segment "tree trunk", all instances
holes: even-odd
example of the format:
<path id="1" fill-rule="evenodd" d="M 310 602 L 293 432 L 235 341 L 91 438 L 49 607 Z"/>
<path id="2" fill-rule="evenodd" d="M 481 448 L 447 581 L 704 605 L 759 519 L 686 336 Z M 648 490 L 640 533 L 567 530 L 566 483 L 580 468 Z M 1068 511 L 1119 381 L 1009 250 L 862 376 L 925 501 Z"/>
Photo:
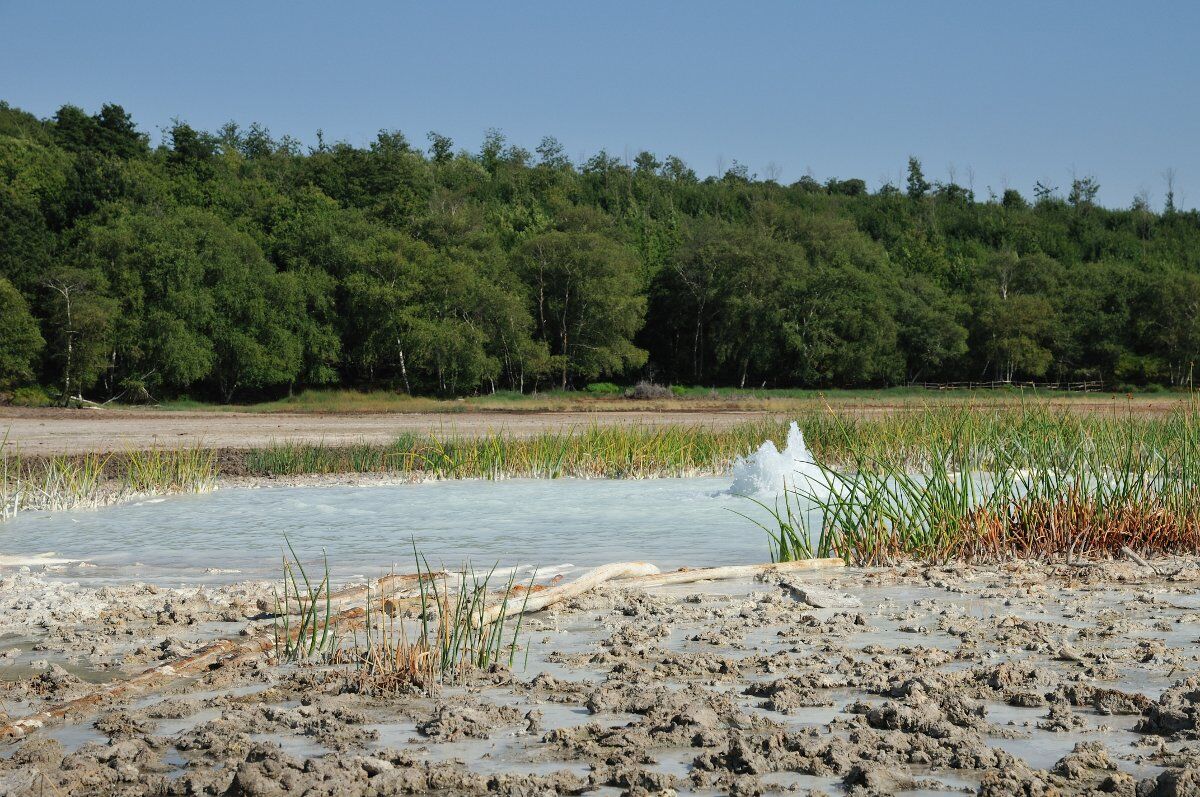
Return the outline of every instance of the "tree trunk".
<path id="1" fill-rule="evenodd" d="M 567 388 L 568 364 L 568 358 L 566 354 L 568 342 L 568 336 L 564 328 L 562 335 L 563 358 L 562 362 L 561 387 L 564 392 Z"/>
<path id="2" fill-rule="evenodd" d="M 74 335 L 70 297 L 68 292 L 64 291 L 67 327 L 65 331 L 67 348 L 65 361 L 64 382 L 64 393 L 62 398 L 63 406 L 67 406 L 70 400 L 71 384 L 71 373 L 73 365 L 73 341 Z"/>
<path id="3" fill-rule="evenodd" d="M 405 386 L 405 392 L 410 395 L 412 394 L 407 373 L 405 357 L 403 349 L 399 347 L 399 359 L 403 381 Z M 397 339 L 398 348 L 400 344 L 399 339 Z"/>

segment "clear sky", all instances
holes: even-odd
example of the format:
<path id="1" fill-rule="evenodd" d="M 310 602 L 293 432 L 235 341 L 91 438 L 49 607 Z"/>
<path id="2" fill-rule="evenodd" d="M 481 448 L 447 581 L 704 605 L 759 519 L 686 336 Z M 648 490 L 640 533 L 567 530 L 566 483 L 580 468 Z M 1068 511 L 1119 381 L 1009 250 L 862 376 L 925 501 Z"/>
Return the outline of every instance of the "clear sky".
<path id="1" fill-rule="evenodd" d="M 919 155 L 932 179 L 972 183 L 978 194 L 1013 186 L 1029 196 L 1036 180 L 1067 188 L 1072 174 L 1097 176 L 1104 204 L 1125 206 L 1141 190 L 1159 207 L 1164 197 L 1164 170 L 1175 168 L 1178 204 L 1200 204 L 1200 4 L 1193 2 L 724 2 L 400 2 L 313 2 L 261 0 L 187 2 L 0 0 L 0 98 L 44 117 L 69 101 L 94 112 L 105 101 L 121 103 L 154 138 L 175 116 L 207 130 L 233 119 L 244 125 L 257 121 L 311 144 L 319 127 L 330 138 L 366 144 L 380 128 L 401 129 L 418 145 L 432 129 L 475 151 L 490 126 L 531 151 L 544 134 L 555 135 L 574 158 L 605 148 L 619 156 L 644 150 L 681 156 L 702 175 L 739 161 L 761 177 L 775 164 L 783 182 L 803 175 L 900 181 L 908 154 Z"/>

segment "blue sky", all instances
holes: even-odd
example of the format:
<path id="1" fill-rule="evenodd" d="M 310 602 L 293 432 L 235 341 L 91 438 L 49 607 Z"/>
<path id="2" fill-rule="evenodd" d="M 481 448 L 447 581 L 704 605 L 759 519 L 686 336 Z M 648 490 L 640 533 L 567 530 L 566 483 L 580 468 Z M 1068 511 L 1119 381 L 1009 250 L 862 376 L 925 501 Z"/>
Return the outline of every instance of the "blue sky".
<path id="1" fill-rule="evenodd" d="M 66 101 L 93 111 L 104 101 L 120 102 L 153 137 L 175 116 L 209 130 L 232 118 L 245 125 L 256 121 L 312 144 L 318 127 L 330 138 L 365 144 L 379 128 L 398 128 L 423 146 L 427 130 L 438 130 L 473 151 L 491 126 L 531 151 L 546 133 L 558 137 L 573 158 L 605 148 L 619 156 L 644 150 L 679 155 L 703 175 L 738 161 L 762 176 L 775 163 L 784 182 L 805 175 L 899 181 L 909 153 L 922 157 L 929 177 L 973 184 L 978 194 L 1011 186 L 1029 195 L 1036 180 L 1067 188 L 1072 174 L 1097 176 L 1104 204 L 1125 206 L 1143 189 L 1156 207 L 1164 200 L 1164 170 L 1176 171 L 1177 199 L 1191 208 L 1200 201 L 1200 63 L 1193 40 L 1200 29 L 1200 4 L 1188 3 L 862 2 L 379 2 L 69 2 L 0 0 L 0 98 L 45 117 Z"/>

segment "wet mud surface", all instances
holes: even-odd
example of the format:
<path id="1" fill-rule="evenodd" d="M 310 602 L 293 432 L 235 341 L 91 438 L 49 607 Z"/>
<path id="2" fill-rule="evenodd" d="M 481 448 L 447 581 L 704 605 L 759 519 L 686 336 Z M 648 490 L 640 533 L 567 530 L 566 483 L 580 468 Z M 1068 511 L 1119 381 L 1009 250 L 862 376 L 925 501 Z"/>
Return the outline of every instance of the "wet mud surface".
<path id="1" fill-rule="evenodd" d="M 1018 562 L 993 567 L 899 565 L 892 568 L 816 572 L 768 580 L 598 591 L 525 618 L 515 666 L 497 667 L 432 695 L 375 696 L 359 693 L 342 667 L 273 664 L 262 659 L 219 666 L 162 690 L 111 702 L 77 722 L 46 728 L 0 747 L 0 794 L 135 795 L 662 794 L 936 795 L 1124 795 L 1142 797 L 1200 794 L 1200 568 L 1196 560 L 1156 560 L 1154 570 L 1125 561 L 1073 567 Z M 0 711 L 14 719 L 195 650 L 210 639 L 237 635 L 252 623 L 271 590 L 265 582 L 172 590 L 150 586 L 95 587 L 73 584 L 68 568 L 55 573 L 0 571 Z"/>

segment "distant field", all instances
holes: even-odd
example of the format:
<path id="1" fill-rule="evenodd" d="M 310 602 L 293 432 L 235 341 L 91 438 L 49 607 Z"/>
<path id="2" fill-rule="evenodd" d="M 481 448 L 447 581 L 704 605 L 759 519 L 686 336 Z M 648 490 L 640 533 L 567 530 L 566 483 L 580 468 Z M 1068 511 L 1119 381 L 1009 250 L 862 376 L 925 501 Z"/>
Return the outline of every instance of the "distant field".
<path id="1" fill-rule="evenodd" d="M 1030 401 L 1043 401 L 1100 408 L 1126 406 L 1137 411 L 1172 407 L 1189 400 L 1189 393 L 1072 393 L 1060 391 L 1023 389 L 981 390 L 935 390 L 908 387 L 870 390 L 752 389 L 690 387 L 676 388 L 674 397 L 648 400 L 628 399 L 621 395 L 597 395 L 582 391 L 553 391 L 531 394 L 506 392 L 455 399 L 416 397 L 384 391 L 362 392 L 345 390 L 307 391 L 292 397 L 264 403 L 237 405 L 208 404 L 194 401 L 164 402 L 155 409 L 178 411 L 257 413 L 372 413 L 539 412 L 634 411 L 694 412 L 719 411 L 784 412 L 823 406 L 886 409 L 946 403 L 958 404 L 1007 405 Z"/>
<path id="2" fill-rule="evenodd" d="M 574 392 L 531 395 L 501 394 L 453 400 L 408 397 L 383 392 L 361 393 L 346 391 L 306 392 L 286 400 L 253 405 L 234 406 L 176 402 L 160 407 L 110 407 L 92 410 L 0 407 L 0 438 L 9 450 L 18 449 L 30 455 L 92 451 L 123 451 L 161 447 L 203 446 L 221 449 L 259 448 L 284 441 L 341 445 L 388 442 L 405 433 L 471 436 L 499 433 L 520 437 L 598 426 L 704 426 L 719 430 L 750 421 L 804 416 L 830 409 L 849 416 L 870 417 L 917 411 L 926 408 L 975 407 L 984 410 L 1025 405 L 1062 408 L 1083 414 L 1159 416 L 1190 404 L 1190 393 L 1121 394 L 1018 391 L 934 391 L 910 388 L 872 391 L 730 390 L 689 389 L 671 398 L 647 401 Z"/>

